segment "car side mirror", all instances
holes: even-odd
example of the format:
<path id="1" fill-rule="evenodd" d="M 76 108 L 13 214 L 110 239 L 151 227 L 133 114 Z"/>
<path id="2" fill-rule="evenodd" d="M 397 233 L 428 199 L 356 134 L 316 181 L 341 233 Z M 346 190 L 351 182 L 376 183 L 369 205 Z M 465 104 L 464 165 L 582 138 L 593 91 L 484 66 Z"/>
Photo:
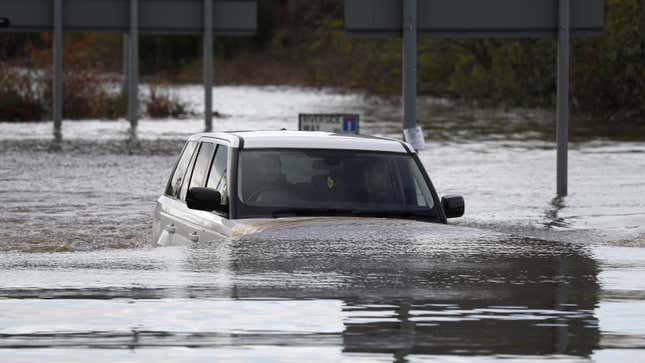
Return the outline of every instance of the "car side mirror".
<path id="1" fill-rule="evenodd" d="M 9 19 L 7 18 L 0 17 L 0 28 L 7 28 L 11 26 L 11 23 Z"/>
<path id="2" fill-rule="evenodd" d="M 465 202 L 462 196 L 451 195 L 447 195 L 442 197 L 441 202 L 442 207 L 447 218 L 456 218 L 464 216 L 465 206 Z"/>
<path id="3" fill-rule="evenodd" d="M 226 212 L 228 208 L 224 205 L 221 205 L 222 197 L 220 192 L 211 188 L 197 187 L 189 188 L 186 198 L 186 202 L 189 209 L 199 210 L 213 212 L 211 211 Z"/>

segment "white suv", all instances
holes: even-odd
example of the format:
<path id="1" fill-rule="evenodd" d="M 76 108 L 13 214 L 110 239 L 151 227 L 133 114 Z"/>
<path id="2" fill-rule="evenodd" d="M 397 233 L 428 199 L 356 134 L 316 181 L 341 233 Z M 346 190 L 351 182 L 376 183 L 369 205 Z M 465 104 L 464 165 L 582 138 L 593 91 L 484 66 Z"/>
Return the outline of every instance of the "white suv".
<path id="1" fill-rule="evenodd" d="M 307 221 L 318 218 L 355 218 L 374 217 L 412 219 L 446 224 L 446 218 L 459 217 L 464 214 L 464 200 L 458 196 L 446 196 L 440 200 L 424 168 L 409 144 L 393 139 L 344 135 L 319 132 L 271 131 L 229 132 L 204 133 L 191 136 L 185 145 L 168 183 L 165 193 L 158 199 L 154 223 L 154 238 L 161 245 L 211 240 L 236 234 L 250 233 L 289 221 Z"/>

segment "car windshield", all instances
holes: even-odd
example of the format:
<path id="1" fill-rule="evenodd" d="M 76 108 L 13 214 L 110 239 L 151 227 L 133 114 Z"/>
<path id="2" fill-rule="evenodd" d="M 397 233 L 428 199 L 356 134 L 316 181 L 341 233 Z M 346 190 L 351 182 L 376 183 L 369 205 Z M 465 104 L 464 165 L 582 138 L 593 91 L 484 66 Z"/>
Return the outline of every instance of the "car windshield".
<path id="1" fill-rule="evenodd" d="M 412 155 L 368 151 L 300 149 L 250 149 L 240 151 L 238 182 L 239 218 L 262 217 L 274 217 L 296 215 L 331 215 L 354 214 L 435 218 L 433 197 L 428 184 Z"/>

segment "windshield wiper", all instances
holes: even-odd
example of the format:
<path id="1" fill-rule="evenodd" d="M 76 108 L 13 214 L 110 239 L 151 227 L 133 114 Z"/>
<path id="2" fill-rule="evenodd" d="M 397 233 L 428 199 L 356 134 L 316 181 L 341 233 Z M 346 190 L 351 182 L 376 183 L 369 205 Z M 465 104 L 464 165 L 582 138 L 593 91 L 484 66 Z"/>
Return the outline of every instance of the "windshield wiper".
<path id="1" fill-rule="evenodd" d="M 433 211 L 424 212 L 418 211 L 397 211 L 363 210 L 355 210 L 351 212 L 353 215 L 367 217 L 377 217 L 410 218 L 422 218 L 426 219 L 428 218 L 437 219 L 437 218 Z"/>
<path id="2" fill-rule="evenodd" d="M 272 211 L 272 217 L 293 216 L 324 216 L 347 215 L 352 215 L 353 210 L 349 209 L 325 208 L 286 208 L 284 209 L 279 209 Z"/>
<path id="3" fill-rule="evenodd" d="M 392 211 L 370 210 L 344 209 L 332 208 L 286 208 L 274 210 L 271 214 L 273 218 L 279 217 L 292 216 L 350 216 L 373 217 L 414 218 L 422 218 L 426 219 L 428 218 L 437 219 L 433 211 L 426 212 L 426 213 L 418 211 Z"/>

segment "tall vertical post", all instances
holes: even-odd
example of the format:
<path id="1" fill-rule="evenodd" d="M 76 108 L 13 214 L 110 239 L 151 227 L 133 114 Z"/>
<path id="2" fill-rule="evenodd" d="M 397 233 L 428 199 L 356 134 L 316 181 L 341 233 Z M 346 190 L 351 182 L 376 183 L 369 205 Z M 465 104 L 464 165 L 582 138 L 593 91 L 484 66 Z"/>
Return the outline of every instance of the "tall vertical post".
<path id="1" fill-rule="evenodd" d="M 565 324 L 564 326 L 560 326 L 556 328 L 556 353 L 561 354 L 566 354 L 570 344 L 569 339 L 570 331 L 569 325 Z M 569 303 L 569 285 L 565 281 L 559 282 L 557 290 L 555 294 L 555 301 L 556 305 L 552 308 L 555 310 L 561 310 L 565 304 Z M 558 272 L 558 276 L 566 276 L 570 272 L 569 270 L 566 256 L 559 256 Z"/>
<path id="2" fill-rule="evenodd" d="M 568 193 L 568 187 L 567 183 L 568 175 L 568 142 L 569 120 L 569 82 L 570 42 L 570 0 L 559 0 L 558 19 L 558 55 L 557 78 L 557 174 L 557 196 L 566 196 Z"/>
<path id="3" fill-rule="evenodd" d="M 130 21 L 129 44 L 129 90 L 128 94 L 129 100 L 128 116 L 131 126 L 130 131 L 132 139 L 136 139 L 136 131 L 138 123 L 139 103 L 138 95 L 139 71 L 139 0 L 130 0 Z"/>
<path id="4" fill-rule="evenodd" d="M 213 105 L 212 93 L 213 91 L 213 69 L 214 65 L 213 58 L 213 0 L 204 0 L 204 23 L 203 46 L 203 64 L 205 100 L 205 131 L 208 132 L 212 131 Z"/>
<path id="5" fill-rule="evenodd" d="M 417 150 L 422 149 L 424 145 L 423 133 L 417 125 L 416 103 L 417 91 L 417 9 L 417 0 L 403 0 L 403 88 L 403 129 L 405 139 Z"/>
<path id="6" fill-rule="evenodd" d="M 63 0 L 54 0 L 53 19 L 54 26 L 53 57 L 53 97 L 52 112 L 54 128 L 53 133 L 55 142 L 60 142 L 62 138 L 63 99 L 63 86 L 62 82 L 63 74 L 63 50 L 64 46 L 63 39 Z"/>
<path id="7" fill-rule="evenodd" d="M 122 37 L 122 90 L 121 88 L 122 94 L 127 94 L 129 85 L 129 76 L 128 78 L 130 64 L 129 61 L 129 47 L 130 47 L 127 33 L 124 33 Z"/>

